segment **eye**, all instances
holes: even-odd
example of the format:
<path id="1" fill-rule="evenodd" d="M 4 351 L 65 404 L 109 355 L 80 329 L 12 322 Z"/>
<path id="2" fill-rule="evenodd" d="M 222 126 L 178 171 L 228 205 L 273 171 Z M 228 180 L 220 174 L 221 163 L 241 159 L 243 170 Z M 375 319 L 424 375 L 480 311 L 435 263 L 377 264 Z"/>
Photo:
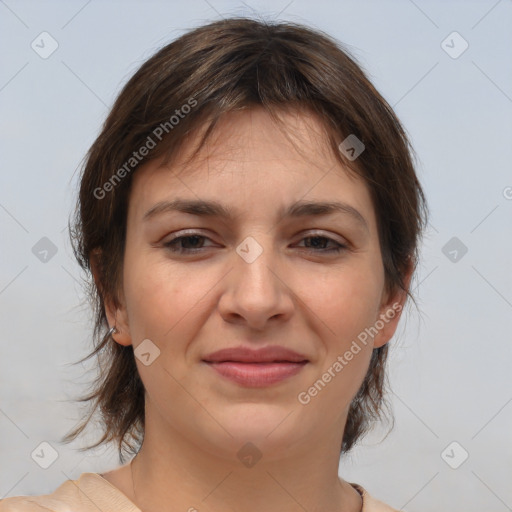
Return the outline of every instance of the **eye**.
<path id="1" fill-rule="evenodd" d="M 209 238 L 202 235 L 198 233 L 193 233 L 188 235 L 175 237 L 163 245 L 171 251 L 171 252 L 180 254 L 195 253 L 199 251 L 202 247 L 201 240 L 210 240 Z"/>
<path id="2" fill-rule="evenodd" d="M 200 252 L 204 247 L 204 241 L 211 239 L 197 232 L 193 232 L 187 235 L 178 236 L 163 244 L 168 250 L 174 253 L 181 254 L 192 254 Z M 339 253 L 345 250 L 348 250 L 348 246 L 340 243 L 329 237 L 318 235 L 313 235 L 302 238 L 301 241 L 310 241 L 310 244 L 306 243 L 306 248 L 308 252 L 319 253 Z M 335 245 L 328 250 L 324 246 L 330 243 Z"/>
<path id="3" fill-rule="evenodd" d="M 317 235 L 312 235 L 301 239 L 304 241 L 311 240 L 310 247 L 314 248 L 308 252 L 338 253 L 349 248 L 348 246 L 340 243 L 333 239 L 325 236 Z M 335 244 L 333 248 L 327 249 L 323 248 L 324 244 L 325 245 L 329 243 Z M 306 243 L 306 248 L 311 249 L 307 245 Z"/>

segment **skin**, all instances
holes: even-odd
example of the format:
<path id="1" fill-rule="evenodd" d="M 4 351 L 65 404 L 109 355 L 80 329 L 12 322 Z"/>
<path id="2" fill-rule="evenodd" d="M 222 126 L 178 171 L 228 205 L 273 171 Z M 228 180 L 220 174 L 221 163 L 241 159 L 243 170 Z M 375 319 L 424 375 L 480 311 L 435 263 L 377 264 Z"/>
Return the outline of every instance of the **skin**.
<path id="1" fill-rule="evenodd" d="M 396 303 L 405 304 L 404 291 L 387 296 L 374 207 L 365 183 L 342 168 L 328 148 L 318 119 L 303 112 L 282 114 L 293 144 L 261 108 L 226 115 L 206 148 L 191 165 L 182 165 L 197 138 L 193 136 L 171 165 L 163 166 L 158 159 L 144 164 L 134 175 L 128 210 L 127 235 L 120 308 L 107 307 L 108 324 L 117 326 L 116 343 L 136 347 L 147 338 L 162 352 L 148 367 L 136 357 L 137 367 L 146 390 L 145 442 L 133 463 L 135 494 L 128 464 L 103 475 L 145 512 L 203 510 L 224 512 L 360 511 L 362 499 L 354 488 L 338 476 L 340 448 L 349 404 L 363 381 L 373 349 L 388 342 L 396 330 L 400 315 L 396 314 L 309 403 L 303 406 L 296 398 L 301 391 L 307 391 L 366 328 L 371 326 Z M 201 361 L 210 352 L 243 344 L 256 348 L 277 343 L 307 355 L 309 362 L 299 374 L 266 388 L 244 388 L 222 377 Z M 234 221 L 175 212 L 165 213 L 144 223 L 143 214 L 160 201 L 178 198 L 216 200 L 236 210 Z M 344 213 L 278 220 L 279 210 L 298 200 L 342 201 L 356 208 L 367 222 L 367 230 Z M 178 242 L 177 248 L 200 248 L 194 255 L 179 255 L 163 245 L 175 235 L 184 236 L 187 228 L 206 238 Z M 250 235 L 264 250 L 256 260 L 248 264 L 235 250 Z M 242 464 L 236 453 L 250 440 L 263 456 L 252 468 Z M 339 253 L 327 253 L 337 242 L 348 246 Z M 331 238 L 333 242 L 312 239 L 315 235 Z"/>

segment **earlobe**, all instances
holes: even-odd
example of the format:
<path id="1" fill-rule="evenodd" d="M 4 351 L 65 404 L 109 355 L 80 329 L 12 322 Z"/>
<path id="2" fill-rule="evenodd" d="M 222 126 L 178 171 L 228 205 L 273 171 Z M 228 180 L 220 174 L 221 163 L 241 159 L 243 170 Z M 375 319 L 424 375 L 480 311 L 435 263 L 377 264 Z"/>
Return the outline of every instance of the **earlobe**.
<path id="1" fill-rule="evenodd" d="M 379 316 L 376 321 L 374 328 L 378 331 L 374 338 L 374 348 L 379 348 L 389 342 L 396 330 L 404 307 L 407 295 L 402 289 L 401 293 L 394 294 L 394 299 L 379 310 Z"/>
<path id="2" fill-rule="evenodd" d="M 111 329 L 114 328 L 116 329 L 111 333 L 111 337 L 115 342 L 125 346 L 131 345 L 132 341 L 128 327 L 128 324 L 124 321 L 119 321 L 119 315 L 114 315 L 114 319 L 111 320 L 112 316 L 111 314 L 107 314 L 108 323 Z"/>
<path id="3" fill-rule="evenodd" d="M 105 308 L 105 312 L 110 328 L 114 327 L 116 328 L 116 332 L 112 334 L 112 338 L 121 345 L 127 346 L 132 344 L 129 328 L 125 305 L 115 308 L 110 301 L 104 300 Z"/>
<path id="4" fill-rule="evenodd" d="M 414 265 L 410 264 L 404 279 L 405 290 L 399 288 L 387 296 L 379 311 L 379 315 L 375 323 L 375 328 L 378 332 L 374 337 L 374 348 L 378 348 L 383 346 L 388 343 L 396 331 L 402 312 L 406 302 Z"/>
<path id="5" fill-rule="evenodd" d="M 119 344 L 124 346 L 128 346 L 132 344 L 131 338 L 128 333 L 123 332 L 125 331 L 119 331 L 116 327 L 116 331 L 114 331 L 111 335 L 112 339 Z"/>
<path id="6" fill-rule="evenodd" d="M 105 296 L 103 300 L 105 308 L 105 313 L 110 330 L 115 327 L 115 330 L 111 334 L 112 339 L 121 345 L 127 346 L 132 344 L 126 311 L 124 306 L 116 308 Z M 91 259 L 90 259 L 93 276 L 98 292 L 101 293 L 102 288 L 99 270 L 99 261 L 101 254 L 101 250 L 95 250 L 91 255 Z"/>

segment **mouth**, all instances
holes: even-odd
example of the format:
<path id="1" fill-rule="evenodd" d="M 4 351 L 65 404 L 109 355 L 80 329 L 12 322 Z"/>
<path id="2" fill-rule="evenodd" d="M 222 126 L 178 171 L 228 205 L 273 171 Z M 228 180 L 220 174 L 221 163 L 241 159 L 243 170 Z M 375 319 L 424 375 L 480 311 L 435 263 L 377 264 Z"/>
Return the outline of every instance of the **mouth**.
<path id="1" fill-rule="evenodd" d="M 290 378 L 298 374 L 309 361 L 295 362 L 288 361 L 256 362 L 224 361 L 218 362 L 213 362 L 203 361 L 210 367 L 220 376 L 233 382 L 243 387 L 256 388 L 262 388 L 277 384 Z"/>
<path id="2" fill-rule="evenodd" d="M 202 360 L 219 375 L 241 386 L 258 388 L 270 386 L 283 381 L 299 373 L 309 361 L 306 356 L 285 347 L 275 345 L 254 349 L 248 346 L 242 346 L 223 349 L 208 355 Z"/>
<path id="3" fill-rule="evenodd" d="M 244 363 L 296 363 L 307 362 L 308 358 L 304 355 L 284 347 L 274 345 L 255 349 L 245 346 L 223 349 L 210 354 L 202 360 L 209 363 L 229 362 Z"/>

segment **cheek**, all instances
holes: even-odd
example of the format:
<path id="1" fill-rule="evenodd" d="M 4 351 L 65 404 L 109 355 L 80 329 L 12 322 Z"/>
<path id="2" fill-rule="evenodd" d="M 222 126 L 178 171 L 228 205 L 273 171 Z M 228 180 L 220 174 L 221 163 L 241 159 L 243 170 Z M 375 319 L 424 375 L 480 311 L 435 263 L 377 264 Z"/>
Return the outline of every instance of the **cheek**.
<path id="1" fill-rule="evenodd" d="M 372 339 L 368 333 L 368 328 L 372 326 L 378 317 L 378 308 L 381 296 L 381 279 L 378 273 L 372 272 L 368 265 L 364 269 L 346 268 L 336 276 L 332 275 L 316 288 L 315 295 L 310 297 L 308 305 L 315 314 L 318 332 L 324 354 L 319 363 L 317 378 L 321 380 L 320 389 L 325 382 L 325 388 L 322 392 L 324 403 L 334 402 L 347 407 L 359 388 L 366 374 L 373 349 Z"/>
<path id="2" fill-rule="evenodd" d="M 180 265 L 174 265 L 160 255 L 156 259 L 152 256 L 126 254 L 125 295 L 132 339 L 135 347 L 146 337 L 154 341 L 161 349 L 171 345 L 175 348 L 179 346 L 182 339 L 185 344 L 193 333 L 187 331 L 198 328 L 203 303 L 208 300 L 208 291 L 213 289 L 221 276 L 217 276 L 215 272 L 195 271 Z"/>
<path id="3" fill-rule="evenodd" d="M 330 275 L 320 286 L 315 287 L 315 294 L 310 307 L 324 323 L 333 341 L 327 344 L 333 348 L 340 350 L 351 343 L 362 331 L 374 323 L 377 318 L 382 289 L 381 277 L 368 266 L 364 268 L 355 267 L 343 269 L 339 273 Z"/>

